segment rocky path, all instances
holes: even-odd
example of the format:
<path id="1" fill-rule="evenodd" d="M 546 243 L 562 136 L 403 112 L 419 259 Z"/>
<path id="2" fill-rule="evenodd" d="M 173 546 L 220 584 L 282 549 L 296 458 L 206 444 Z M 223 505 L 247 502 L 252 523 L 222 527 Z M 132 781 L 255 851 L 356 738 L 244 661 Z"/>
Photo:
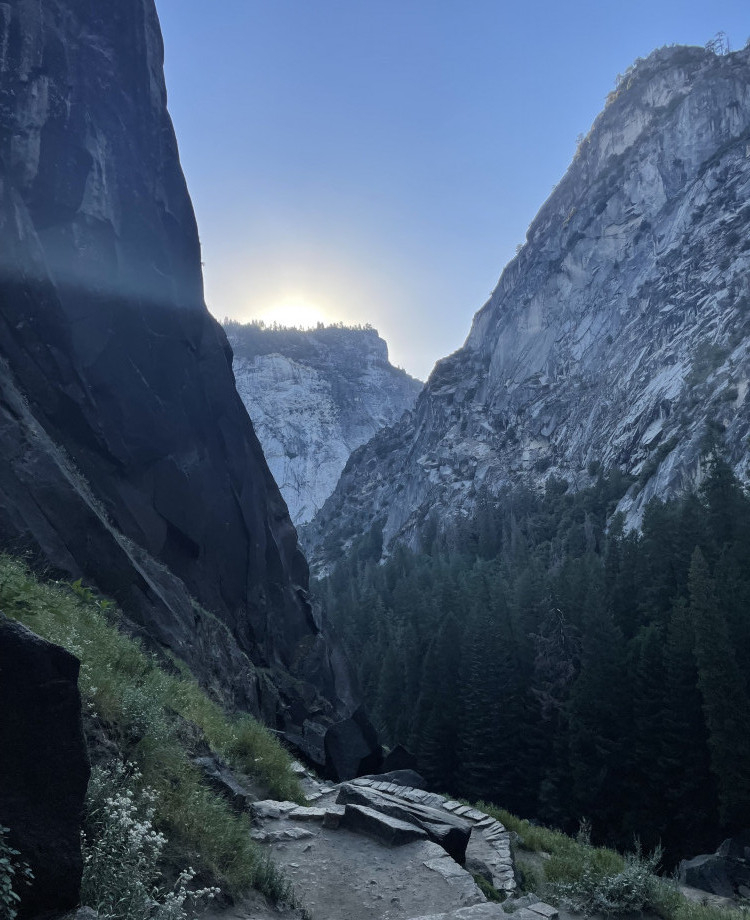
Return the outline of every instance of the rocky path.
<path id="1" fill-rule="evenodd" d="M 439 795 L 381 778 L 362 778 L 335 786 L 306 775 L 302 777 L 309 804 L 306 808 L 290 802 L 262 801 L 250 806 L 256 826 L 253 837 L 268 846 L 276 863 L 292 881 L 298 897 L 310 920 L 489 920 L 510 916 L 511 909 L 516 920 L 549 920 L 557 915 L 555 908 L 526 898 L 518 900 L 508 832 L 490 816 Z M 203 920 L 262 920 L 273 915 L 259 904 L 248 903 L 223 914 L 215 914 Z M 480 874 L 508 896 L 507 913 L 502 904 L 488 902 L 473 877 Z"/>

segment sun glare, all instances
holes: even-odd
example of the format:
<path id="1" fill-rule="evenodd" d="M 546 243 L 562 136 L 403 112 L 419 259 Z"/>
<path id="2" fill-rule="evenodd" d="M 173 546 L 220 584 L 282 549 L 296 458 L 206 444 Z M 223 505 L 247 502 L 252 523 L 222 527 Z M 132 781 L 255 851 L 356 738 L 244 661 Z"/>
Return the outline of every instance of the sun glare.
<path id="1" fill-rule="evenodd" d="M 282 303 L 263 312 L 258 318 L 268 325 L 275 323 L 284 326 L 292 326 L 302 328 L 314 327 L 319 323 L 326 323 L 330 321 L 322 309 L 311 303 L 301 299 L 294 299 Z"/>

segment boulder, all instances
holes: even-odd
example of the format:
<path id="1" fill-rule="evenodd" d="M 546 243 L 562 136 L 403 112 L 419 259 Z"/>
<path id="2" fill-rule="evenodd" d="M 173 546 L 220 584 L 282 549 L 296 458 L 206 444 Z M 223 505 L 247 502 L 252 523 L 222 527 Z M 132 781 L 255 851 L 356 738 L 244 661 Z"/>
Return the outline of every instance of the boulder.
<path id="1" fill-rule="evenodd" d="M 346 804 L 343 816 L 340 821 L 340 827 L 370 836 L 389 846 L 400 846 L 414 841 L 427 839 L 427 833 L 413 824 L 402 821 L 369 807 L 352 804 Z"/>
<path id="2" fill-rule="evenodd" d="M 441 846 L 456 862 L 463 864 L 471 832 L 470 824 L 444 811 L 409 802 L 369 788 L 346 783 L 339 792 L 337 802 L 344 805 L 355 804 L 371 809 L 422 829 L 433 842 Z"/>
<path id="3" fill-rule="evenodd" d="M 743 860 L 750 863 L 750 830 L 746 830 L 734 836 L 723 841 L 717 850 L 716 855 L 732 860 Z"/>
<path id="4" fill-rule="evenodd" d="M 697 856 L 689 860 L 683 860 L 679 866 L 679 879 L 682 884 L 723 897 L 731 898 L 741 895 L 739 888 L 750 888 L 750 831 L 744 831 L 722 842 L 715 854 Z"/>
<path id="5" fill-rule="evenodd" d="M 408 771 L 416 773 L 418 769 L 418 763 L 416 757 L 399 743 L 385 756 L 382 768 L 384 772 L 403 771 Z M 425 788 L 422 785 L 418 788 Z"/>
<path id="6" fill-rule="evenodd" d="M 325 756 L 325 776 L 337 782 L 341 782 L 365 774 L 378 773 L 382 763 L 382 749 L 378 740 L 377 734 L 364 710 L 360 707 L 350 717 L 335 724 L 327 729 L 324 740 Z"/>
<path id="7" fill-rule="evenodd" d="M 727 860 L 723 857 L 713 854 L 709 855 L 703 854 L 688 860 L 683 860 L 679 866 L 679 880 L 683 884 L 725 897 L 732 897 L 734 893 L 734 888 L 728 868 Z"/>
<path id="8" fill-rule="evenodd" d="M 90 770 L 82 728 L 80 695 L 78 689 L 79 661 L 64 649 L 42 639 L 18 623 L 0 614 L 0 753 L 0 824 L 10 829 L 9 842 L 30 866 L 34 876 L 32 884 L 18 893 L 22 896 L 19 918 L 33 918 L 48 912 L 70 910 L 78 905 L 83 865 L 80 840 L 85 796 Z"/>

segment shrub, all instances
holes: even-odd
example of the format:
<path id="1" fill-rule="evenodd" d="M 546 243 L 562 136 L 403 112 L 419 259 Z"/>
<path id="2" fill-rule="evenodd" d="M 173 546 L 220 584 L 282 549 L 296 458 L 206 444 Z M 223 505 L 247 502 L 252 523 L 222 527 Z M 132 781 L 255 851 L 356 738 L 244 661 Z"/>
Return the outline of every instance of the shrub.
<path id="1" fill-rule="evenodd" d="M 148 787 L 139 788 L 140 774 L 134 767 L 114 762 L 107 767 L 96 767 L 92 773 L 87 796 L 86 831 L 82 837 L 84 868 L 81 892 L 82 902 L 95 908 L 103 920 L 183 920 L 186 916 L 185 905 L 188 900 L 198 903 L 219 893 L 219 888 L 206 888 L 190 892 L 186 887 L 195 876 L 193 868 L 180 871 L 172 890 L 159 889 L 160 872 L 158 865 L 168 838 L 154 828 L 156 793 Z"/>
<path id="2" fill-rule="evenodd" d="M 35 578 L 21 561 L 0 554 L 0 608 L 42 636 L 68 649 L 82 661 L 79 683 L 85 706 L 143 774 L 143 783 L 157 792 L 153 825 L 170 839 L 169 851 L 178 864 L 189 859 L 203 873 L 235 896 L 254 886 L 276 901 L 291 900 L 289 885 L 250 836 L 252 829 L 248 816 L 235 814 L 228 803 L 206 786 L 198 769 L 190 761 L 191 744 L 204 741 L 237 769 L 259 779 L 278 797 L 304 801 L 298 781 L 291 768 L 291 757 L 272 734 L 249 715 L 229 716 L 200 688 L 183 662 L 174 661 L 176 673 L 167 674 L 137 641 L 117 630 L 115 608 L 81 584 L 45 583 Z"/>
<path id="3" fill-rule="evenodd" d="M 650 855 L 644 857 L 638 844 L 634 852 L 626 856 L 624 866 L 618 873 L 602 875 L 595 859 L 596 850 L 588 845 L 582 844 L 587 852 L 583 870 L 577 879 L 553 884 L 552 891 L 564 906 L 588 916 L 595 914 L 611 915 L 640 912 L 654 905 L 656 886 L 655 873 L 663 855 L 660 847 Z"/>
<path id="4" fill-rule="evenodd" d="M 499 820 L 517 839 L 514 845 L 516 866 L 521 871 L 523 890 L 532 890 L 552 901 L 563 900 L 585 913 L 594 911 L 609 914 L 629 913 L 646 907 L 652 913 L 666 920 L 747 920 L 747 911 L 727 909 L 690 901 L 683 895 L 672 880 L 654 875 L 661 854 L 659 850 L 645 858 L 637 846 L 635 853 L 624 857 L 612 849 L 591 846 L 587 823 L 582 821 L 581 830 L 575 839 L 556 830 L 533 824 L 495 806 L 479 803 L 476 807 Z M 548 858 L 537 864 L 529 863 L 518 850 L 547 854 Z M 642 900 L 641 907 L 633 907 Z"/>
<path id="5" fill-rule="evenodd" d="M 19 883 L 28 883 L 32 880 L 33 875 L 28 865 L 19 859 L 20 853 L 8 844 L 6 838 L 9 829 L 0 825 L 0 916 L 9 920 L 15 920 L 20 897 L 17 889 Z"/>

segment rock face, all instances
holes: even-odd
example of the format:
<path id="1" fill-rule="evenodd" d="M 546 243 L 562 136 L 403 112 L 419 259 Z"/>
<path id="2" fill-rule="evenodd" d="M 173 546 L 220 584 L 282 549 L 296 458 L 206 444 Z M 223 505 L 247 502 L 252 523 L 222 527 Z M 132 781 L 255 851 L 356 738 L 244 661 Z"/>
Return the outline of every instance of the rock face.
<path id="1" fill-rule="evenodd" d="M 398 421 L 412 407 L 423 384 L 389 363 L 387 346 L 374 329 L 333 326 L 308 330 L 268 328 L 253 324 L 224 323 L 234 354 L 234 370 L 240 395 L 248 411 L 270 467 L 296 525 L 307 523 L 331 494 L 352 451 L 371 439 L 379 430 Z"/>
<path id="2" fill-rule="evenodd" d="M 477 314 L 464 348 L 437 364 L 412 413 L 353 454 L 335 492 L 303 535 L 313 560 L 324 567 L 356 536 L 378 522 L 386 541 L 413 540 L 420 521 L 437 505 L 442 516 L 470 508 L 483 489 L 494 491 L 518 476 L 540 485 L 552 473 L 582 488 L 596 468 L 618 467 L 640 479 L 621 504 L 631 525 L 637 525 L 646 502 L 654 495 L 668 497 L 695 486 L 701 476 L 701 451 L 707 433 L 722 440 L 739 475 L 747 479 L 750 360 L 750 49 L 722 56 L 700 48 L 675 47 L 658 50 L 631 69 L 581 145 L 569 169 L 529 228 L 526 244 L 504 272 L 488 303 Z"/>
<path id="3" fill-rule="evenodd" d="M 92 582 L 119 602 L 132 623 L 150 642 L 173 649 L 216 692 L 303 740 L 323 733 L 325 725 L 348 717 L 355 707 L 346 662 L 326 638 L 320 616 L 307 600 L 308 572 L 295 532 L 233 381 L 231 350 L 224 333 L 204 306 L 198 235 L 166 106 L 162 41 L 153 0 L 128 0 L 95 8 L 83 0 L 20 0 L 0 6 L 0 445 L 4 460 L 0 474 L 0 545 L 31 551 L 61 573 Z"/>
<path id="4" fill-rule="evenodd" d="M 79 661 L 66 651 L 38 637 L 22 626 L 0 614 L 0 752 L 0 824 L 10 829 L 9 842 L 31 869 L 34 876 L 30 887 L 19 886 L 16 892 L 21 896 L 19 918 L 33 918 L 50 911 L 68 910 L 78 905 L 83 865 L 80 839 L 85 795 L 90 772 L 81 719 L 81 704 L 78 688 Z"/>

